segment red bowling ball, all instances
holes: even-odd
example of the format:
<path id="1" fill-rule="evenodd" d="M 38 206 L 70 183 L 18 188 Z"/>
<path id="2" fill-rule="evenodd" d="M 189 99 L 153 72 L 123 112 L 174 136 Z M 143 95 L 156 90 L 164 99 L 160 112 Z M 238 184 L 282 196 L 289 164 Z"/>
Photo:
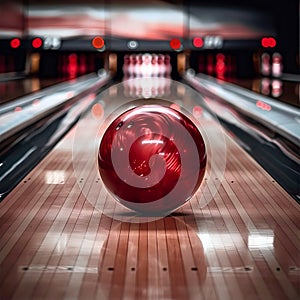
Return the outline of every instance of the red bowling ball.
<path id="1" fill-rule="evenodd" d="M 204 141 L 198 129 L 190 119 L 180 112 L 168 107 L 154 104 L 138 106 L 123 113 L 112 122 L 104 133 L 99 147 L 98 162 L 99 171 L 104 184 L 116 199 L 126 207 L 146 215 L 156 215 L 168 213 L 179 207 L 189 200 L 198 189 L 204 176 L 206 164 L 206 151 Z"/>

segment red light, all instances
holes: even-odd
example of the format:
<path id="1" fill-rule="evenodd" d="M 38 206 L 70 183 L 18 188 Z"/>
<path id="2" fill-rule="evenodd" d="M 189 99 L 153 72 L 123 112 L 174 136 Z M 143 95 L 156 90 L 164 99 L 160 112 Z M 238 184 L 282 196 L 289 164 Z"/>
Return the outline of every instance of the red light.
<path id="1" fill-rule="evenodd" d="M 175 38 L 174 38 L 170 41 L 170 45 L 173 50 L 179 50 L 181 47 L 181 41 L 179 39 Z"/>
<path id="2" fill-rule="evenodd" d="M 98 36 L 94 38 L 93 37 L 92 43 L 93 47 L 97 49 L 99 49 L 103 48 L 103 47 L 105 43 L 102 37 Z"/>
<path id="3" fill-rule="evenodd" d="M 43 43 L 42 39 L 40 38 L 36 38 L 32 40 L 32 44 L 33 48 L 37 48 L 36 49 L 41 47 Z"/>
<path id="4" fill-rule="evenodd" d="M 269 47 L 275 47 L 276 45 L 276 40 L 272 37 L 270 37 L 269 40 Z"/>
<path id="5" fill-rule="evenodd" d="M 193 39 L 193 43 L 194 47 L 201 48 L 204 44 L 203 39 L 199 37 L 197 37 Z"/>
<path id="6" fill-rule="evenodd" d="M 262 38 L 261 43 L 263 47 L 268 47 L 269 45 L 269 39 L 267 38 Z"/>
<path id="7" fill-rule="evenodd" d="M 262 37 L 261 44 L 264 48 L 270 47 L 272 48 L 276 46 L 276 42 L 275 38 L 271 37 L 267 38 L 269 37 L 264 37 L 263 39 Z"/>
<path id="8" fill-rule="evenodd" d="M 257 107 L 264 110 L 269 111 L 273 108 L 268 104 L 262 101 L 257 101 L 256 104 Z"/>
<path id="9" fill-rule="evenodd" d="M 20 39 L 19 38 L 15 38 L 11 40 L 10 43 L 11 48 L 14 48 L 15 49 L 19 47 L 21 43 Z"/>

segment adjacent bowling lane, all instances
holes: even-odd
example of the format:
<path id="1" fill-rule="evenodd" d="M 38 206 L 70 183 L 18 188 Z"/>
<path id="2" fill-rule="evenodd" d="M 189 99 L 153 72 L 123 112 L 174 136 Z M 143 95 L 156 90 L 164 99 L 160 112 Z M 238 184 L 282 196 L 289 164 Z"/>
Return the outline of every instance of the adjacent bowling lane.
<path id="1" fill-rule="evenodd" d="M 285 74 L 284 72 L 285 68 L 284 63 L 280 54 L 276 52 L 272 54 L 265 52 L 261 53 L 257 52 L 250 58 L 246 56 L 242 61 L 239 54 L 240 53 L 220 51 L 215 52 L 201 53 L 200 54 L 192 53 L 191 67 L 198 73 L 204 74 L 226 81 L 276 100 L 296 107 L 300 107 L 299 94 L 300 85 L 299 82 L 299 75 Z"/>
<path id="2" fill-rule="evenodd" d="M 8 102 L 20 97 L 43 89 L 68 80 L 72 80 L 85 75 L 96 73 L 104 67 L 104 54 L 101 52 L 73 52 L 70 51 L 66 52 L 55 52 L 50 54 L 45 52 L 37 53 L 33 53 L 28 61 L 30 67 L 27 71 L 29 75 L 17 80 L 9 80 L 12 74 L 8 72 L 6 77 L 4 73 L 9 71 L 3 68 L 0 83 L 0 105 Z M 0 56 L 0 64 L 1 62 L 1 54 Z"/>
<path id="3" fill-rule="evenodd" d="M 25 78 L 16 80 L 6 81 L 0 81 L 0 105 L 11 101 L 18 98 L 40 90 L 53 85 L 57 84 L 66 80 L 66 78 L 44 78 L 34 77 Z"/>
<path id="4" fill-rule="evenodd" d="M 299 108 L 300 106 L 299 94 L 300 88 L 300 82 L 287 81 L 276 78 L 262 77 L 260 78 L 247 79 L 235 78 L 230 80 L 230 82 L 235 84 L 239 86 L 255 92 L 272 98 L 276 100 Z"/>

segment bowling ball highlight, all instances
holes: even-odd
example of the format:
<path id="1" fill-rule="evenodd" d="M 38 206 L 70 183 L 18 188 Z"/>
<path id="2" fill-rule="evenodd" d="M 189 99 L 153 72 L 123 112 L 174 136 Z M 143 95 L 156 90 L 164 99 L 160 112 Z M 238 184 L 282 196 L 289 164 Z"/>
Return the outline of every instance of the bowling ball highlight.
<path id="1" fill-rule="evenodd" d="M 196 125 L 186 116 L 182 113 L 169 107 L 154 104 L 152 105 L 142 105 L 128 110 L 116 118 L 108 127 L 104 133 L 100 145 L 98 155 L 98 167 L 103 182 L 115 199 L 128 208 L 143 214 L 162 214 L 171 212 L 188 201 L 198 189 L 204 176 L 206 164 L 206 151 L 204 141 Z"/>

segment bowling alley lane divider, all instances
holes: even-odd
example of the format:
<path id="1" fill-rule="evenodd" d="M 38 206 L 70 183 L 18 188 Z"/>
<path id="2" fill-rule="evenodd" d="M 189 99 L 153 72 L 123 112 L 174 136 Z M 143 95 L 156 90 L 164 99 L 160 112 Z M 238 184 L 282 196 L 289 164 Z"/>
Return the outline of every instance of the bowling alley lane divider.
<path id="1" fill-rule="evenodd" d="M 31 93 L 18 98 L 5 104 L 2 104 L 0 108 L 0 116 L 15 109 L 17 107 L 24 107 L 28 105 L 32 104 L 33 101 L 39 99 L 39 100 L 43 97 L 54 93 L 60 91 L 68 91 L 70 87 L 76 88 L 77 86 L 79 87 L 89 80 L 89 79 L 96 78 L 96 74 L 88 74 L 68 81 L 64 81 L 37 91 Z"/>
<path id="2" fill-rule="evenodd" d="M 108 73 L 101 73 L 101 75 L 94 74 L 83 76 L 74 80 L 66 82 L 47 88 L 35 93 L 20 98 L 5 105 L 0 108 L 0 145 L 7 139 L 10 138 L 31 125 L 51 114 L 63 109 L 66 106 L 70 106 L 78 101 L 83 97 L 98 90 L 99 88 L 108 83 L 112 76 Z"/>
<path id="3" fill-rule="evenodd" d="M 217 80 L 213 77 L 202 74 L 193 75 L 186 73 L 185 78 L 196 90 L 200 90 L 206 94 L 209 95 L 217 101 L 226 105 L 230 105 L 239 112 L 257 122 L 272 132 L 282 137 L 289 142 L 289 144 L 293 145 L 292 150 L 296 147 L 300 148 L 300 142 L 299 138 L 300 134 L 300 128 L 299 124 L 300 116 L 300 112 L 292 107 L 274 100 L 266 96 L 261 95 L 221 80 Z"/>
<path id="4" fill-rule="evenodd" d="M 80 117 L 92 103 L 94 101 L 96 93 L 107 86 L 107 84 L 110 80 L 110 75 L 106 74 L 96 81 L 93 80 L 94 84 L 90 83 L 89 86 L 71 98 L 65 105 L 61 105 L 55 112 L 52 112 L 30 125 L 26 125 L 24 129 L 0 143 L 0 202 L 4 199 L 15 186 L 43 159 L 60 140 L 76 123 Z"/>

